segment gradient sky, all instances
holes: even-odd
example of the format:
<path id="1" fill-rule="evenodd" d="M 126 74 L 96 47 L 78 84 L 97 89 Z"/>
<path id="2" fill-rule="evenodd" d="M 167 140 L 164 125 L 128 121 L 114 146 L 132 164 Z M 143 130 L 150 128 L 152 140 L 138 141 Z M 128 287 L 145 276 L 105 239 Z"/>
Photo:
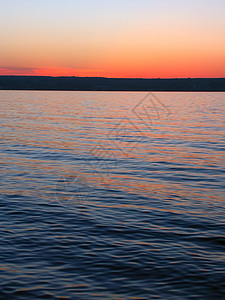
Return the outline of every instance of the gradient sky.
<path id="1" fill-rule="evenodd" d="M 188 77 L 225 77 L 225 0 L 0 0 L 0 75 L 22 75 L 83 76 L 125 77 L 159 78 Z"/>

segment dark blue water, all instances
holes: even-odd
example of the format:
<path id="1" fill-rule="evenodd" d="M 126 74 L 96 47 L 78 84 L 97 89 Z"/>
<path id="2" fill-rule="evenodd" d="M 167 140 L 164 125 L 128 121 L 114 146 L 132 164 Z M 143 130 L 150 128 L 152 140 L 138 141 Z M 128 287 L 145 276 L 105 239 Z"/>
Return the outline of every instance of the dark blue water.
<path id="1" fill-rule="evenodd" d="M 0 299 L 184 299 L 225 299 L 225 158 L 225 93 L 175 93 L 81 92 L 0 91 L 1 123 L 0 161 L 1 165 L 0 236 Z"/>

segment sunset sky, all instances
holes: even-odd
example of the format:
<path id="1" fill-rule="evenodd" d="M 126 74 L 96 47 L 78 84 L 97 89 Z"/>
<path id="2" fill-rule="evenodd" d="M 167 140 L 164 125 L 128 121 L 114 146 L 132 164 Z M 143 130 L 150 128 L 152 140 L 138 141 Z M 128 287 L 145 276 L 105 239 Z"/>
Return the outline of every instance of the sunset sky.
<path id="1" fill-rule="evenodd" d="M 203 77 L 225 77 L 225 0 L 0 0 L 0 75 L 40 75 L 63 76 L 89 76 L 147 78 Z"/>

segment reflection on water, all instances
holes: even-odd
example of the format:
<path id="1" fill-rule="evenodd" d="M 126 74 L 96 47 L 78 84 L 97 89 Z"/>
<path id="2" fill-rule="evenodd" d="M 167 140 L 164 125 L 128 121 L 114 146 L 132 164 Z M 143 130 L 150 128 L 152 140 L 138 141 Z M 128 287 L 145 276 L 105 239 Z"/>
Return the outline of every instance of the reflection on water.
<path id="1" fill-rule="evenodd" d="M 221 296 L 224 292 L 224 230 L 224 173 L 225 169 L 224 146 L 225 93 L 189 93 L 95 92 L 0 91 L 1 148 L 2 188 L 2 240 L 3 249 L 0 270 L 4 270 L 2 285 L 3 297 L 39 297 L 48 295 L 54 299 L 61 296 L 66 296 L 72 299 L 146 299 L 157 297 L 164 299 L 212 296 Z M 29 288 L 22 290 L 24 279 Z M 9 270 L 17 270 L 15 275 Z M 202 284 L 208 286 L 203 291 Z M 212 272 L 216 277 L 211 279 Z"/>

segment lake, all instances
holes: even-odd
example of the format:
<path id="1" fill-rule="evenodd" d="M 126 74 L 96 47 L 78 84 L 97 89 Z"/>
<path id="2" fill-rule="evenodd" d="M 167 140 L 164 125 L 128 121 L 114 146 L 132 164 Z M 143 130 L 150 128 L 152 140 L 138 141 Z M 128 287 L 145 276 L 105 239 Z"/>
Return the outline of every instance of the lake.
<path id="1" fill-rule="evenodd" d="M 225 93 L 157 92 L 109 92 L 7 91 L 0 91 L 0 113 L 1 129 L 0 154 L 1 164 L 0 257 L 0 299 L 184 299 L 225 299 L 225 134 Z"/>

